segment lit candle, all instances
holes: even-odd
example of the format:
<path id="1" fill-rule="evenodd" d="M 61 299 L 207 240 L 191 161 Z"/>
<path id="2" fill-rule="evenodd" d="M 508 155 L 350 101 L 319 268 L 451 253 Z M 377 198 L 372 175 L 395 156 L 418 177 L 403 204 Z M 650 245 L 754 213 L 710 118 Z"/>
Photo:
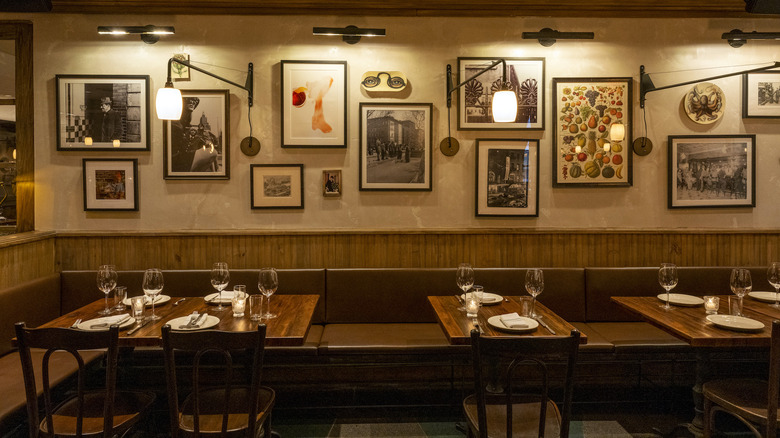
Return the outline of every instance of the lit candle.
<path id="1" fill-rule="evenodd" d="M 466 305 L 466 309 L 468 318 L 469 317 L 476 317 L 479 309 L 479 301 L 476 297 L 471 297 L 467 300 Z"/>
<path id="2" fill-rule="evenodd" d="M 232 308 L 234 317 L 240 317 L 244 316 L 246 304 L 246 294 L 239 292 L 235 292 L 232 301 Z"/>
<path id="3" fill-rule="evenodd" d="M 716 314 L 719 307 L 719 298 L 714 296 L 704 296 L 704 304 L 705 310 L 707 314 Z"/>

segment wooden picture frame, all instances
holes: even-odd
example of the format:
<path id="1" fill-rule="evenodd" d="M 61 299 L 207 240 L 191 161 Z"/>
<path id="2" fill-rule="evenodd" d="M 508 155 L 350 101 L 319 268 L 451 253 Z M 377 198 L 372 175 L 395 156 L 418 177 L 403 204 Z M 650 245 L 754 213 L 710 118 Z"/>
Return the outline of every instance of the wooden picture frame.
<path id="1" fill-rule="evenodd" d="M 523 216 L 538 217 L 539 185 L 539 139 L 476 139 L 476 150 L 475 213 L 477 217 L 497 216 L 502 217 L 518 217 Z"/>
<path id="2" fill-rule="evenodd" d="M 780 118 L 780 72 L 759 72 L 742 75 L 742 118 Z"/>
<path id="3" fill-rule="evenodd" d="M 303 164 L 252 164 L 250 168 L 251 209 L 304 209 L 303 180 Z"/>
<path id="4" fill-rule="evenodd" d="M 322 175 L 322 191 L 324 197 L 340 197 L 342 194 L 342 186 L 343 182 L 341 170 L 323 170 Z"/>
<path id="5" fill-rule="evenodd" d="M 90 159 L 84 158 L 82 162 L 82 166 L 84 205 L 84 211 L 138 211 L 138 159 Z"/>

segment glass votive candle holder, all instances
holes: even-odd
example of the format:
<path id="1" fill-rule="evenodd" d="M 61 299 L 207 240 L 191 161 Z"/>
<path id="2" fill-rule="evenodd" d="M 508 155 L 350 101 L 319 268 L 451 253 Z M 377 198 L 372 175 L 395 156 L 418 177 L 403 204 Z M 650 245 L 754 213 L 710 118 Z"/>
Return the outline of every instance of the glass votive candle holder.
<path id="1" fill-rule="evenodd" d="M 480 304 L 478 299 L 476 298 L 474 294 L 470 294 L 466 301 L 465 307 L 466 309 L 466 317 L 473 318 L 477 317 Z"/>
<path id="2" fill-rule="evenodd" d="M 143 319 L 143 315 L 146 303 L 146 296 L 138 296 L 130 298 L 132 315 L 135 319 L 139 321 Z"/>
<path id="3" fill-rule="evenodd" d="M 704 302 L 704 306 L 706 314 L 717 314 L 719 307 L 719 297 L 713 296 L 704 296 L 703 298 Z"/>
<path id="4" fill-rule="evenodd" d="M 234 293 L 231 301 L 232 305 L 233 315 L 235 317 L 243 317 L 245 313 L 246 304 L 247 298 L 247 293 L 239 291 L 234 289 Z"/>
<path id="5" fill-rule="evenodd" d="M 478 302 L 481 308 L 484 293 L 483 289 L 483 286 L 479 285 L 474 285 L 471 290 L 471 294 Z"/>

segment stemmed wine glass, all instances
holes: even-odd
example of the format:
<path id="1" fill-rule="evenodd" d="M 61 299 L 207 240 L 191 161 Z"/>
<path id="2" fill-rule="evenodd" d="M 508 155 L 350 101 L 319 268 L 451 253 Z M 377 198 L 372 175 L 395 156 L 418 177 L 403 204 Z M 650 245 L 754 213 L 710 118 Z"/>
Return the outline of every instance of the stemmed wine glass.
<path id="1" fill-rule="evenodd" d="M 752 281 L 750 271 L 743 268 L 736 268 L 732 270 L 730 278 L 730 286 L 732 291 L 738 298 L 738 307 L 736 316 L 743 316 L 742 309 L 743 297 L 752 290 Z"/>
<path id="2" fill-rule="evenodd" d="M 780 308 L 780 262 L 772 262 L 769 267 L 767 273 L 767 278 L 769 283 L 774 287 L 776 291 L 775 298 L 775 303 L 771 305 L 771 307 Z"/>
<path id="3" fill-rule="evenodd" d="M 152 309 L 151 315 L 149 316 L 150 320 L 158 320 L 162 317 L 155 315 L 155 302 L 156 298 L 161 292 L 164 286 L 163 274 L 161 270 L 157 268 L 152 268 L 145 271 L 143 279 L 142 288 L 145 295 L 151 299 Z"/>
<path id="4" fill-rule="evenodd" d="M 227 308 L 222 305 L 222 292 L 228 285 L 230 278 L 229 270 L 227 263 L 222 262 L 218 262 L 213 264 L 211 271 L 211 284 L 218 292 L 218 306 L 213 310 L 218 311 L 223 311 Z"/>
<path id="5" fill-rule="evenodd" d="M 536 297 L 543 291 L 544 285 L 543 271 L 540 269 L 535 268 L 526 270 L 525 287 L 528 293 L 532 296 L 531 317 L 535 319 L 539 316 L 535 312 L 535 307 Z"/>
<path id="6" fill-rule="evenodd" d="M 100 315 L 110 315 L 113 310 L 109 307 L 108 298 L 111 291 L 116 287 L 117 277 L 117 273 L 114 265 L 102 265 L 98 268 L 97 275 L 97 286 L 105 295 L 105 309 L 99 312 Z"/>
<path id="7" fill-rule="evenodd" d="M 662 307 L 666 310 L 671 310 L 670 299 L 670 292 L 678 283 L 677 265 L 670 263 L 662 263 L 658 272 L 658 279 L 659 283 L 666 291 L 666 298 L 665 303 Z"/>
<path id="8" fill-rule="evenodd" d="M 275 314 L 271 313 L 270 302 L 270 297 L 274 294 L 278 287 L 278 276 L 275 268 L 262 268 L 259 273 L 258 286 L 259 290 L 266 298 L 267 311 L 262 317 L 266 319 L 270 319 L 278 316 Z"/>
<path id="9" fill-rule="evenodd" d="M 458 267 L 456 273 L 456 283 L 459 288 L 463 291 L 465 301 L 467 292 L 474 284 L 475 280 L 474 273 L 473 269 L 470 264 L 466 263 L 461 263 Z M 461 306 L 458 310 L 465 310 L 465 307 Z"/>

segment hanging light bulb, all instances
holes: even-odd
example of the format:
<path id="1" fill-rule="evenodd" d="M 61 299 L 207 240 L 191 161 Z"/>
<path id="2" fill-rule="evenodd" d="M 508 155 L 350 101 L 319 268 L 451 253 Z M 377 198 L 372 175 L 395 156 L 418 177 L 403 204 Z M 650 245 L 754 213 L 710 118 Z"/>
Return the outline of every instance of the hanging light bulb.
<path id="1" fill-rule="evenodd" d="M 492 103 L 492 111 L 494 122 L 514 122 L 516 119 L 518 106 L 516 94 L 512 91 L 507 89 L 503 89 L 493 94 Z"/>
<path id="2" fill-rule="evenodd" d="M 183 101 L 181 93 L 179 90 L 173 87 L 172 83 L 166 83 L 165 87 L 158 90 L 156 97 L 156 109 L 158 118 L 162 120 L 180 120 L 183 108 Z"/>

